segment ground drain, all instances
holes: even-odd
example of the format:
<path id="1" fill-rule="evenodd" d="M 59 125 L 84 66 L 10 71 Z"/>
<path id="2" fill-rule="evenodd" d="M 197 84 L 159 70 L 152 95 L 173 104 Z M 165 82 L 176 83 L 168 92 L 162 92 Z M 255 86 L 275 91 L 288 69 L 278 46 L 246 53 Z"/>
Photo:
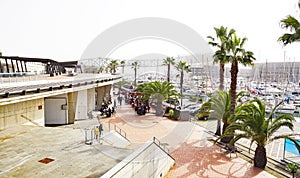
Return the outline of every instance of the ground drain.
<path id="1" fill-rule="evenodd" d="M 50 162 L 54 161 L 54 159 L 48 158 L 44 158 L 44 159 L 37 161 L 45 164 L 51 163 Z"/>

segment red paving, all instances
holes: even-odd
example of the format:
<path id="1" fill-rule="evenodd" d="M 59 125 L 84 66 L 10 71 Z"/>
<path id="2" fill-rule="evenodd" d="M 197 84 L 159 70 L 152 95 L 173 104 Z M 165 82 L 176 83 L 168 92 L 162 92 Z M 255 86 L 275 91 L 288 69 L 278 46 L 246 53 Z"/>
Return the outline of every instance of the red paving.
<path id="1" fill-rule="evenodd" d="M 234 153 L 230 159 L 228 152 L 227 154 L 224 150 L 220 150 L 220 147 L 212 144 L 211 142 L 207 140 L 207 133 L 204 133 L 204 129 L 196 126 L 191 135 L 181 145 L 177 145 L 175 150 L 171 151 L 171 155 L 175 160 L 175 164 L 166 177 L 169 178 L 182 178 L 205 177 L 220 178 L 224 177 L 229 178 L 249 178 L 256 177 L 256 178 L 275 177 L 270 174 L 258 168 L 256 168 L 250 163 L 238 157 Z M 118 117 L 114 117 L 110 119 L 110 122 L 115 124 L 126 132 L 131 143 L 140 143 L 148 141 L 155 135 L 161 135 L 157 138 L 162 138 L 170 132 L 176 126 L 176 122 L 150 114 L 143 116 L 136 115 L 134 111 L 130 107 L 125 105 L 118 112 Z M 169 143 L 173 143 L 171 139 Z"/>

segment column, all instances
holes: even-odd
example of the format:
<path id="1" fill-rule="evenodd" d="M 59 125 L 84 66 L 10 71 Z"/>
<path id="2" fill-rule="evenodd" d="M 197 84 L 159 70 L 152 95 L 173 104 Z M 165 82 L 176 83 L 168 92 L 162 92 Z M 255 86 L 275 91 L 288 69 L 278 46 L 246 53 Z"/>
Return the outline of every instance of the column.
<path id="1" fill-rule="evenodd" d="M 103 102 L 105 91 L 105 86 L 101 86 L 103 87 L 98 87 L 96 88 L 97 96 L 97 100 L 96 98 L 97 102 L 97 109 L 98 111 L 101 107 L 102 102 Z"/>
<path id="2" fill-rule="evenodd" d="M 96 105 L 95 100 L 95 88 L 90 88 L 92 89 L 88 89 L 87 92 L 87 112 L 93 111 L 95 108 L 95 103 Z"/>
<path id="3" fill-rule="evenodd" d="M 68 93 L 68 124 L 70 124 L 74 123 L 75 119 L 76 108 L 77 100 L 78 92 L 70 92 L 72 93 Z"/>

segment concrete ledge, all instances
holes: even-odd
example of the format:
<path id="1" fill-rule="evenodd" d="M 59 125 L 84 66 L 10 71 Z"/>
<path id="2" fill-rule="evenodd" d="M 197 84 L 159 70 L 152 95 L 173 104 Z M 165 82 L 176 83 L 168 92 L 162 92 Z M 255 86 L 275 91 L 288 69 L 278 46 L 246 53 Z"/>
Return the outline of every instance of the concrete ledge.
<path id="1" fill-rule="evenodd" d="M 110 178 L 115 177 L 113 178 L 136 177 L 164 177 L 172 166 L 173 166 L 174 162 L 173 158 L 171 157 L 158 146 L 153 142 L 149 141 L 135 151 L 115 166 L 102 176 L 102 178 Z"/>

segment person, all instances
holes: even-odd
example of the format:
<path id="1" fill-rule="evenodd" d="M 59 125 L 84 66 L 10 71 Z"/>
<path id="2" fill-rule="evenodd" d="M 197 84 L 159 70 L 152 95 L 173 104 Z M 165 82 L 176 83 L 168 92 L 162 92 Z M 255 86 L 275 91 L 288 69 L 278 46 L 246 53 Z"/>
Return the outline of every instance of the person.
<path id="1" fill-rule="evenodd" d="M 103 136 L 103 124 L 101 122 L 99 126 L 100 138 Z"/>
<path id="2" fill-rule="evenodd" d="M 99 138 L 99 129 L 97 125 L 94 129 L 95 137 L 95 138 L 98 142 Z"/>

